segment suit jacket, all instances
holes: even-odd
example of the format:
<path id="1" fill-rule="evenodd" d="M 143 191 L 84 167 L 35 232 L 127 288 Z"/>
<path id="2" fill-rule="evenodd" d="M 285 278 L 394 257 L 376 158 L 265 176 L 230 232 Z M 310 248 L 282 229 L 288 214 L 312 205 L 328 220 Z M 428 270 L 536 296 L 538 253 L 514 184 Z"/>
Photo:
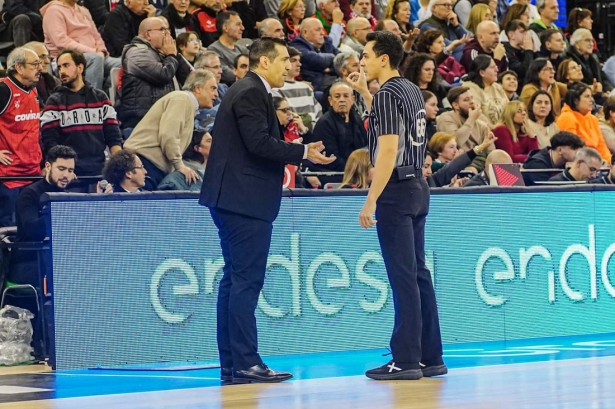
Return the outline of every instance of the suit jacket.
<path id="1" fill-rule="evenodd" d="M 233 85 L 226 94 L 219 108 L 212 133 L 212 145 L 204 177 L 199 203 L 204 206 L 221 209 L 271 222 L 277 217 L 280 206 L 285 163 L 301 163 L 305 146 L 283 142 L 283 136 L 272 101 L 260 77 L 255 73 L 250 71 L 244 78 Z"/>

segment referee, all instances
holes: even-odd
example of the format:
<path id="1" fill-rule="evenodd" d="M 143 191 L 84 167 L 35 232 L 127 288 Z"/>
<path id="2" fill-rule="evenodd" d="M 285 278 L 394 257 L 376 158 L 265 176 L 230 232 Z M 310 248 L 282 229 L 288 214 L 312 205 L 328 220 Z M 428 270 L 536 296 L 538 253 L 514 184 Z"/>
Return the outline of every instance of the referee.
<path id="1" fill-rule="evenodd" d="M 446 374 L 447 370 L 442 359 L 442 345 L 435 293 L 430 273 L 426 266 L 424 237 L 426 217 L 429 209 L 429 187 L 422 175 L 426 146 L 426 125 L 424 101 L 419 88 L 400 75 L 397 68 L 404 54 L 402 43 L 398 36 L 387 32 L 375 32 L 367 35 L 367 43 L 362 55 L 360 72 L 350 74 L 347 80 L 364 98 L 367 106 L 371 106 L 369 115 L 368 138 L 370 158 L 375 168 L 373 180 L 364 206 L 359 215 L 359 221 L 362 227 L 367 228 L 376 225 L 380 245 L 393 295 L 395 314 L 394 327 L 390 343 L 393 359 L 385 365 L 367 371 L 365 376 L 378 380 L 412 380 Z M 367 82 L 375 79 L 381 84 L 381 88 L 372 98 L 368 90 Z"/>

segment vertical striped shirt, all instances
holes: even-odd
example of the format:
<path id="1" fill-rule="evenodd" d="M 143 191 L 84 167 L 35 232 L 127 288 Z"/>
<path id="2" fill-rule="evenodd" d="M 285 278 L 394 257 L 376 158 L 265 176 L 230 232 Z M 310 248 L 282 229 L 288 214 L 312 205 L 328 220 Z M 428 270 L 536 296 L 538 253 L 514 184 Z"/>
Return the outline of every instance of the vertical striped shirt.
<path id="1" fill-rule="evenodd" d="M 425 160 L 426 146 L 426 114 L 424 101 L 420 89 L 408 80 L 402 77 L 394 77 L 385 82 L 374 96 L 371 111 L 369 115 L 368 140 L 371 162 L 375 165 L 378 152 L 378 137 L 382 135 L 395 134 L 399 136 L 395 167 L 412 166 L 416 169 L 421 169 Z"/>

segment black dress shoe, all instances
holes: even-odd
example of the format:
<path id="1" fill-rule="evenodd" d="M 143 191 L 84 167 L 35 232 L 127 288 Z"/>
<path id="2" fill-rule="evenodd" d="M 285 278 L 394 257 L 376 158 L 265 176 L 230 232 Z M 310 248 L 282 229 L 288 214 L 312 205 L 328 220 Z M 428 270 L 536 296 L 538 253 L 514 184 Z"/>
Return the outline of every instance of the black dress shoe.
<path id="1" fill-rule="evenodd" d="M 244 370 L 233 370 L 233 383 L 239 384 L 252 383 L 273 383 L 285 381 L 293 377 L 292 373 L 282 372 L 276 372 L 270 369 L 264 364 L 260 364 Z"/>
<path id="2" fill-rule="evenodd" d="M 229 381 L 229 382 L 233 380 L 233 372 L 232 368 L 227 368 L 221 367 L 221 373 L 220 377 L 221 381 Z"/>

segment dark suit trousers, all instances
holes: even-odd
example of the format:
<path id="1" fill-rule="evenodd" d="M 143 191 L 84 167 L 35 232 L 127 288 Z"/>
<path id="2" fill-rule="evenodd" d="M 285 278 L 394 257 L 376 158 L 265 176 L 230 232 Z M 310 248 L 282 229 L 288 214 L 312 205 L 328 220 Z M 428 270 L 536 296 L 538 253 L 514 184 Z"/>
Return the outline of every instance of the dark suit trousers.
<path id="1" fill-rule="evenodd" d="M 224 261 L 223 275 L 219 287 L 217 307 L 217 338 L 221 367 L 242 370 L 263 363 L 258 353 L 257 331 L 255 313 L 260 293 L 263 286 L 272 233 L 272 223 L 262 220 L 215 208 L 210 208 L 210 213 L 219 233 Z"/>
<path id="2" fill-rule="evenodd" d="M 429 209 L 429 188 L 426 180 L 421 177 L 398 181 L 395 175 L 389 182 L 378 200 L 376 213 L 378 237 L 393 296 L 395 314 L 394 327 L 390 343 L 393 359 L 396 363 L 415 364 L 420 362 L 440 360 L 442 355 L 442 345 L 435 293 L 429 270 L 426 266 L 424 237 L 426 217 Z"/>

